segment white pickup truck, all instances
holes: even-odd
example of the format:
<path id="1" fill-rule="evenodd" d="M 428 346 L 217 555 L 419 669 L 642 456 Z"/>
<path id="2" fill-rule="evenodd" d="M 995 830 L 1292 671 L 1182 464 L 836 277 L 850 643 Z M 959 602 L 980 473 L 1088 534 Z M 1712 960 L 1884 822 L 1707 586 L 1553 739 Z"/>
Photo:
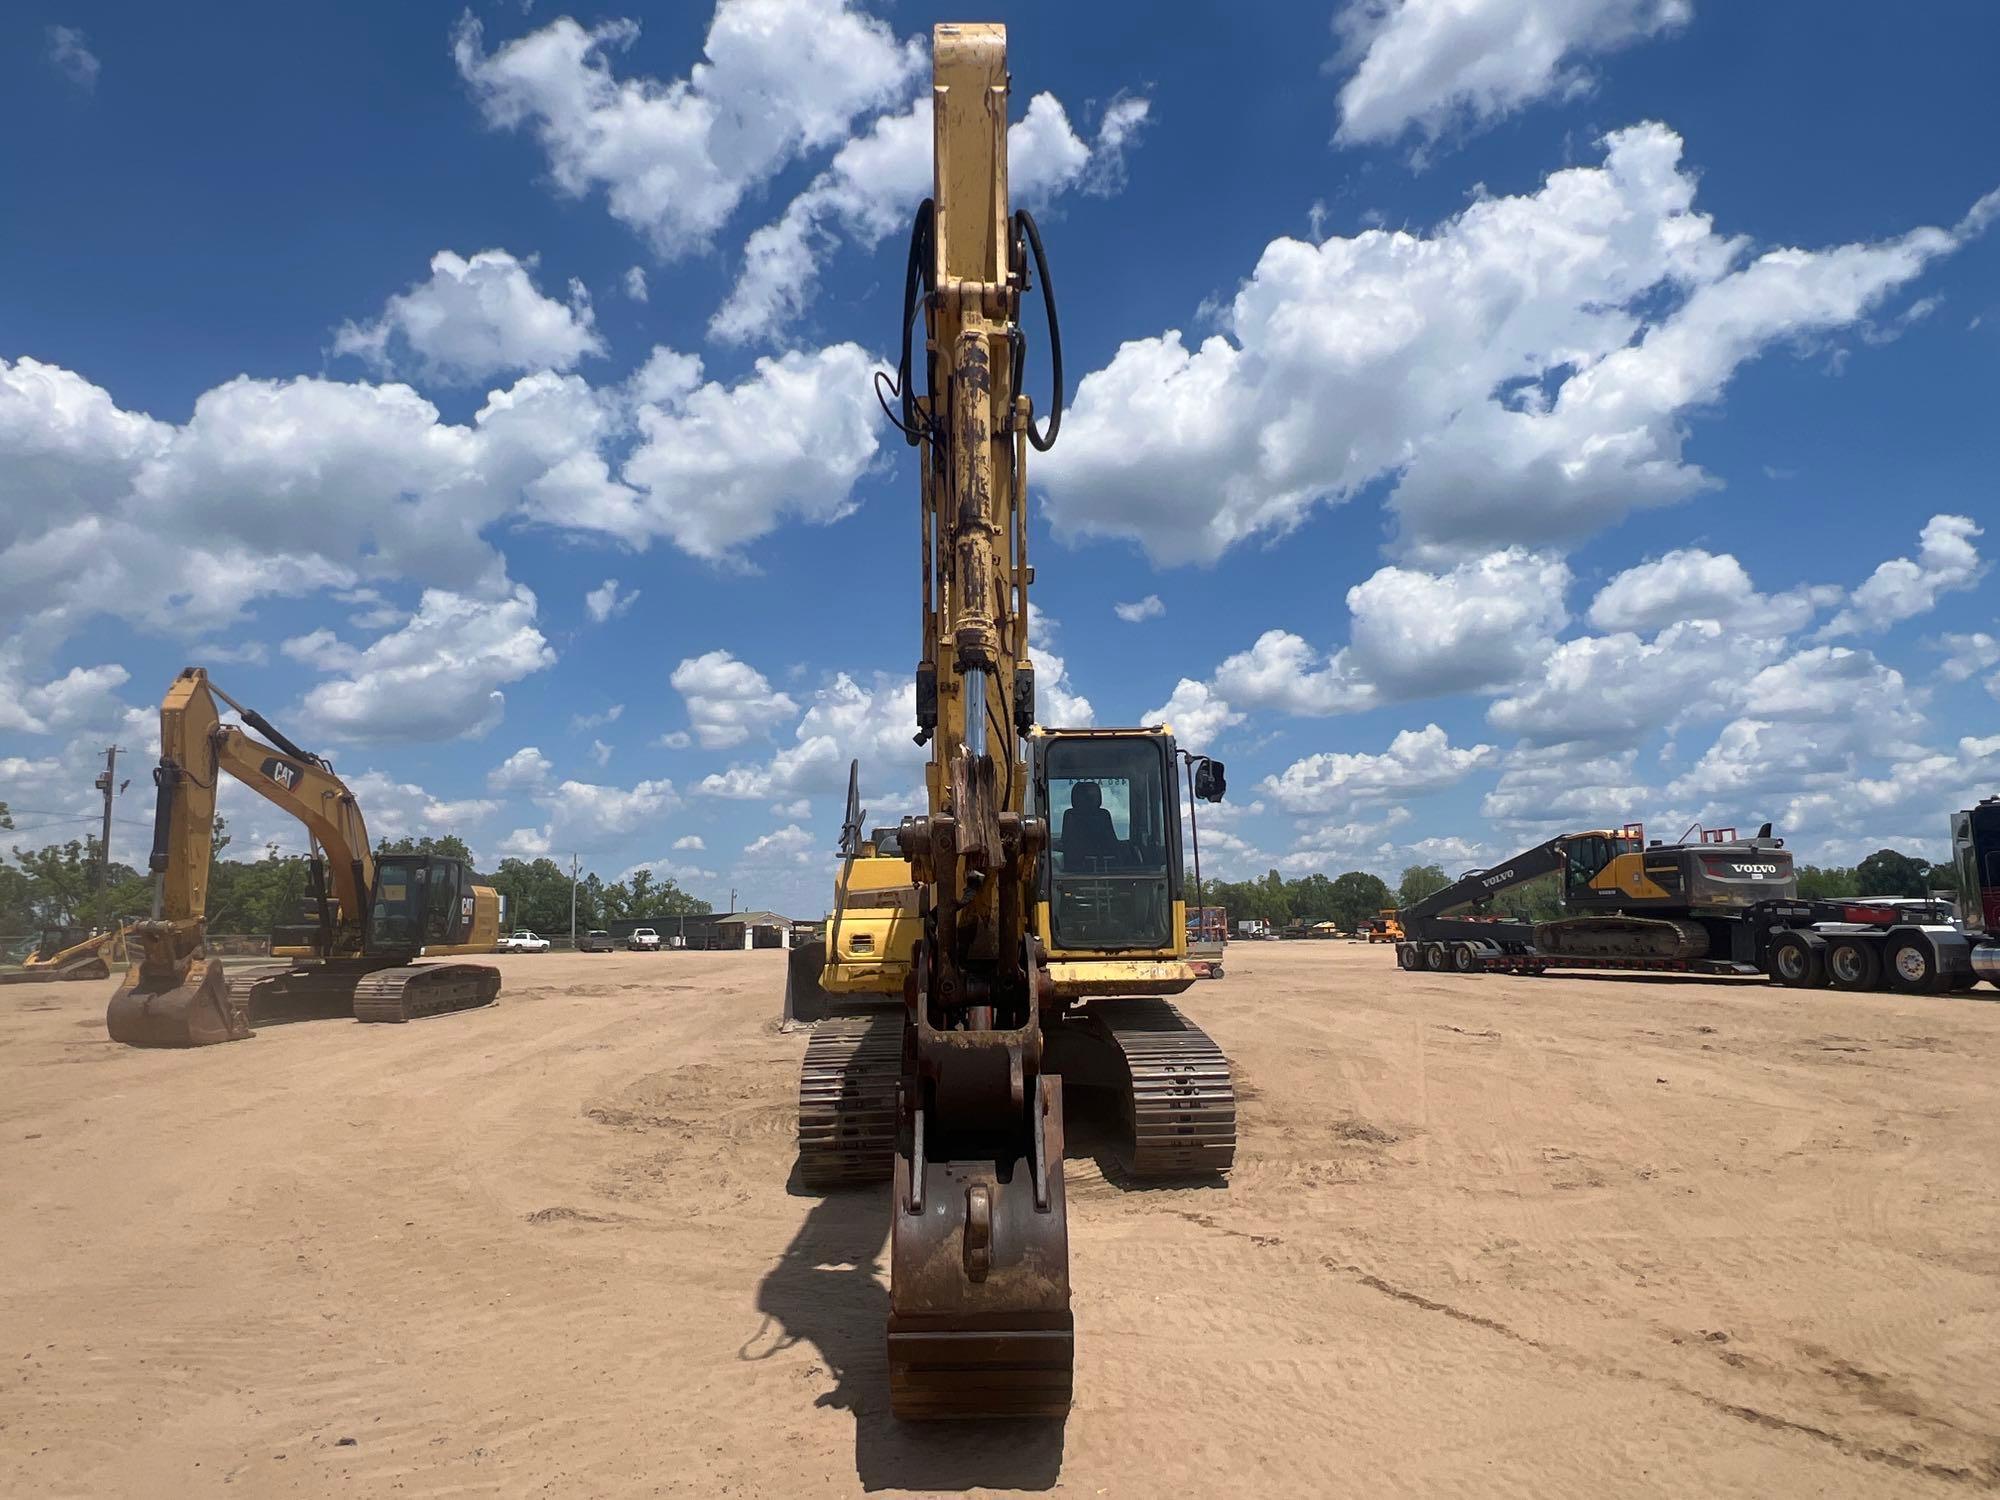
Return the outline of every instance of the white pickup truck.
<path id="1" fill-rule="evenodd" d="M 661 951 L 662 941 L 656 930 L 649 928 L 637 928 L 628 937 L 628 951 Z"/>
<path id="2" fill-rule="evenodd" d="M 498 940 L 497 951 L 506 952 L 545 953 L 551 950 L 551 941 L 524 928 Z"/>

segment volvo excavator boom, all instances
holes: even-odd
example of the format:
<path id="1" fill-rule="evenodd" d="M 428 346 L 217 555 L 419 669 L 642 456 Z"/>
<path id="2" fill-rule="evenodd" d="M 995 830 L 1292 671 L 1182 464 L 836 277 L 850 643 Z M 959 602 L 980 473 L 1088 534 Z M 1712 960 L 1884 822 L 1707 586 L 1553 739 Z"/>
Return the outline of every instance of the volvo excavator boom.
<path id="1" fill-rule="evenodd" d="M 210 683 L 203 668 L 187 668 L 171 684 L 161 707 L 161 745 L 150 869 L 155 881 L 153 916 L 127 933 L 136 960 L 106 1014 L 112 1038 L 140 1046 L 193 1046 L 248 1037 L 256 1001 L 339 1002 L 364 1019 L 396 1020 L 488 1001 L 498 990 L 498 970 L 468 964 L 405 968 L 419 954 L 489 951 L 497 932 L 497 895 L 469 883 L 462 862 L 433 856 L 374 856 L 360 806 L 327 761 L 304 750 Z M 231 775 L 306 826 L 313 853 L 314 961 L 276 973 L 256 973 L 233 985 L 207 947 L 206 902 L 213 854 L 216 795 L 223 774 Z M 263 736 L 220 721 L 218 696 Z"/>

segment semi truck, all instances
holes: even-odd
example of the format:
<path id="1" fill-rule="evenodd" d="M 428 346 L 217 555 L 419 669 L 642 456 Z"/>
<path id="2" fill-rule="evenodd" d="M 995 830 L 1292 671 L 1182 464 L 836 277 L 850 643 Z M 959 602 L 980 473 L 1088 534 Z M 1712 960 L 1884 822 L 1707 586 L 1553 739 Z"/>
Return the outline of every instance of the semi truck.
<path id="1" fill-rule="evenodd" d="M 1767 824 L 1747 839 L 1730 829 L 1702 830 L 1693 842 L 1647 841 L 1641 824 L 1560 835 L 1489 868 L 1475 871 L 1398 914 L 1404 934 L 1395 947 L 1402 970 L 1539 974 L 1559 970 L 1648 970 L 1766 977 L 1785 986 L 1934 993 L 1968 990 L 1984 980 L 2000 986 L 2000 798 L 1988 798 L 1951 819 L 1954 864 L 1962 897 L 1959 917 L 1946 902 L 1800 898 L 1791 855 Z M 1502 893 L 1551 874 L 1560 878 L 1561 915 L 1540 922 L 1491 913 L 1490 902 Z"/>

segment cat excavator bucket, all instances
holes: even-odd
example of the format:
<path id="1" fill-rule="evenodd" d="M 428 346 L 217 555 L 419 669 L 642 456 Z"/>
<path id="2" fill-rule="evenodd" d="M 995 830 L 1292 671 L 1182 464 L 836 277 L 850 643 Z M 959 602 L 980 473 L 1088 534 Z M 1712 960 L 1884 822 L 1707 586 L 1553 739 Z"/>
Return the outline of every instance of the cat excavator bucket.
<path id="1" fill-rule="evenodd" d="M 109 1003 L 106 1016 L 109 1035 L 114 1041 L 140 1047 L 195 1047 L 247 1038 L 252 1034 L 246 1018 L 232 1005 L 221 959 L 197 956 L 183 965 L 150 971 L 144 959 L 134 964 Z"/>

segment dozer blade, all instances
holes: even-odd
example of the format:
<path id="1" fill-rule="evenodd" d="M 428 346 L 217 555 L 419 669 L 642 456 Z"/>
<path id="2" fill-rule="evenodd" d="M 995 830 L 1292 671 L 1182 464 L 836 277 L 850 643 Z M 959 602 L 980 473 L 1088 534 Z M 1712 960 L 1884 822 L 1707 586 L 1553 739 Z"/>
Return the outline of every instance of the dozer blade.
<path id="1" fill-rule="evenodd" d="M 897 1153 L 892 1204 L 891 1281 L 888 1345 L 892 1413 L 900 1420 L 1066 1416 L 1072 1400 L 1074 1335 L 1069 1290 L 1060 1078 L 1040 1077 L 1030 1152 L 997 1171 L 994 1159 L 925 1160 L 921 1111 L 911 1150 Z"/>
<path id="2" fill-rule="evenodd" d="M 193 959 L 180 983 L 170 984 L 151 979 L 135 964 L 109 1003 L 106 1018 L 112 1040 L 139 1047 L 195 1047 L 247 1038 L 252 1034 L 246 1020 L 231 1003 L 222 963 L 217 959 Z"/>

